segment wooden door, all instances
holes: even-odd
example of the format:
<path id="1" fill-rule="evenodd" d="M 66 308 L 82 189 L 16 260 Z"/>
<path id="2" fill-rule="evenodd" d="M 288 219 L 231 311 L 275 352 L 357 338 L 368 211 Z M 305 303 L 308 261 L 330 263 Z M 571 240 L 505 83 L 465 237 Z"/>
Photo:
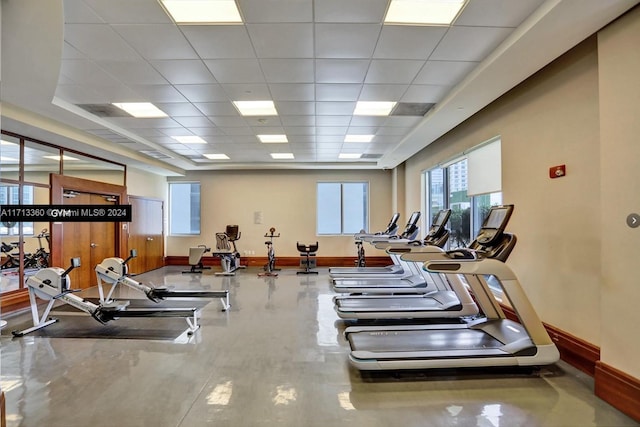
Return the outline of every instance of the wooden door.
<path id="1" fill-rule="evenodd" d="M 116 256 L 116 242 L 115 223 L 103 222 L 65 222 L 62 226 L 63 231 L 62 256 L 63 263 L 61 267 L 66 269 L 69 265 L 69 259 L 77 257 L 81 258 L 81 266 L 70 273 L 72 287 L 76 289 L 83 289 L 97 285 L 97 278 L 95 272 L 95 266 L 105 258 Z M 88 205 L 110 205 L 116 203 L 113 198 L 95 194 L 74 192 L 72 197 L 66 197 L 65 204 Z"/>
<path id="2" fill-rule="evenodd" d="M 121 256 L 127 252 L 126 246 L 127 242 L 120 223 L 98 222 L 52 222 L 51 227 L 51 265 L 64 268 L 68 268 L 70 257 L 80 257 L 82 265 L 70 274 L 73 288 L 82 289 L 98 284 L 94 267 L 106 257 Z M 56 174 L 50 174 L 51 192 L 51 204 L 56 205 L 74 204 L 95 205 L 116 204 L 120 201 L 126 203 L 128 199 L 126 192 L 127 187 Z"/>
<path id="3" fill-rule="evenodd" d="M 95 275 L 89 267 L 91 260 L 91 223 L 87 222 L 66 222 L 61 224 L 62 230 L 62 244 L 60 247 L 62 255 L 61 264 L 56 266 L 65 269 L 69 267 L 71 258 L 81 258 L 81 267 L 74 269 L 69 275 L 71 282 L 71 286 L 75 289 L 82 289 L 90 287 L 92 282 L 92 273 Z M 91 195 L 86 193 L 74 193 L 65 197 L 64 204 L 75 205 L 90 204 L 91 199 Z"/>
<path id="4" fill-rule="evenodd" d="M 129 271 L 132 273 L 140 273 L 162 267 L 164 264 L 164 243 L 163 220 L 163 200 L 152 199 L 130 196 L 129 201 L 132 207 L 132 221 L 129 225 L 129 234 L 128 247 L 137 250 L 138 256 L 129 262 Z"/>

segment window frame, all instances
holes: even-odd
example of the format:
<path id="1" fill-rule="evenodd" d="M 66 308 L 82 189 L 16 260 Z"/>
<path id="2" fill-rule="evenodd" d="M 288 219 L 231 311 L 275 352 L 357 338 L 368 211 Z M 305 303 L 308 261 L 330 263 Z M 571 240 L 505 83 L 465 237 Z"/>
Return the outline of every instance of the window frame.
<path id="1" fill-rule="evenodd" d="M 370 182 L 365 180 L 359 181 L 316 181 L 316 236 L 351 236 L 360 231 L 345 231 L 344 185 L 353 184 L 362 184 L 365 188 L 365 192 L 364 192 L 366 200 L 363 201 L 363 218 L 362 229 L 368 229 L 370 218 Z M 329 233 L 320 233 L 319 226 L 321 212 L 320 212 L 318 200 L 319 194 L 319 186 L 323 184 L 340 184 L 340 232 L 338 233 L 333 232 Z"/>
<path id="2" fill-rule="evenodd" d="M 173 181 L 168 183 L 168 220 L 169 236 L 200 236 L 202 232 L 202 186 L 200 181 Z M 191 232 L 174 232 L 173 220 L 174 221 L 173 201 L 174 196 L 172 190 L 172 186 L 183 185 L 194 185 L 194 184 L 198 185 L 199 190 L 197 200 L 198 207 L 197 208 L 198 213 L 197 220 L 197 233 L 191 228 Z M 193 202 L 193 198 L 190 198 L 190 207 Z M 190 209 L 189 214 L 193 211 Z M 193 221 L 192 217 L 189 218 Z"/>

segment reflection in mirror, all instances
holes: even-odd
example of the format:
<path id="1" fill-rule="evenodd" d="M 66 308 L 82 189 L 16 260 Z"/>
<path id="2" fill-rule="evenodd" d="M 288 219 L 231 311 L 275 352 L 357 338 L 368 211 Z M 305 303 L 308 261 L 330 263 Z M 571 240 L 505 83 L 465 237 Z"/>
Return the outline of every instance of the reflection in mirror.
<path id="1" fill-rule="evenodd" d="M 14 137 L 3 134 L 0 143 L 0 178 L 4 180 L 12 180 L 17 181 L 19 177 L 20 144 L 18 139 Z"/>
<path id="2" fill-rule="evenodd" d="M 63 168 L 63 175 L 70 176 L 95 181 L 118 185 L 125 185 L 125 169 L 123 165 L 113 163 L 75 153 L 67 153 L 64 155 Z"/>
<path id="3" fill-rule="evenodd" d="M 49 177 L 50 173 L 60 173 L 59 159 L 60 153 L 59 149 L 40 144 L 26 140 L 24 154 L 24 181 L 28 182 L 44 184 L 49 184 Z"/>
<path id="4" fill-rule="evenodd" d="M 19 276 L 19 267 L 21 258 L 19 244 L 20 240 L 19 229 L 20 227 L 18 223 L 4 221 L 0 223 L 0 232 L 1 240 L 0 244 L 1 264 L 1 274 L 0 291 L 4 292 L 6 291 L 18 289 L 20 283 Z M 15 184 L 0 183 L 0 205 L 14 205 L 19 203 L 19 186 Z"/>

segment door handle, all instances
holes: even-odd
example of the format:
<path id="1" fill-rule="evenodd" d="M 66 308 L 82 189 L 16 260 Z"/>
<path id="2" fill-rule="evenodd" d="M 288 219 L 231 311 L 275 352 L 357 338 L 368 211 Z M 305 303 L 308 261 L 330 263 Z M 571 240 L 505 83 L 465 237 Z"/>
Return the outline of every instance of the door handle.
<path id="1" fill-rule="evenodd" d="M 96 243 L 91 243 L 90 246 L 92 248 L 94 248 L 98 246 Z"/>
<path id="2" fill-rule="evenodd" d="M 155 240 L 151 237 L 147 237 L 146 240 L 148 241 L 152 241 Z"/>

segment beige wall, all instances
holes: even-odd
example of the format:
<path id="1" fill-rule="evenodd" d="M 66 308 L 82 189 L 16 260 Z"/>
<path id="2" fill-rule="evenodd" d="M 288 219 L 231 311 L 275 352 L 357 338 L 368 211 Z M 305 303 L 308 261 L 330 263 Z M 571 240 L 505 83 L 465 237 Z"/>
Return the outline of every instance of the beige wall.
<path id="1" fill-rule="evenodd" d="M 602 202 L 602 278 L 600 314 L 602 325 L 602 361 L 640 379 L 640 334 L 636 326 L 638 309 L 636 305 L 640 299 L 640 282 L 636 269 L 640 262 L 640 228 L 628 228 L 625 218 L 631 213 L 640 213 L 640 79 L 640 7 L 599 33 L 598 39 L 600 80 L 600 159 Z"/>
<path id="2" fill-rule="evenodd" d="M 130 195 L 158 199 L 166 199 L 168 192 L 167 188 L 168 186 L 166 177 L 143 171 L 132 167 L 127 167 L 127 194 Z"/>
<path id="3" fill-rule="evenodd" d="M 201 236 L 195 237 L 170 236 L 167 240 L 167 255 L 179 256 L 187 255 L 189 246 L 204 244 L 215 247 L 215 232 L 224 231 L 227 224 L 238 224 L 242 237 L 236 244 L 242 256 L 248 255 L 244 251 L 254 252 L 252 256 L 266 256 L 266 251 L 264 234 L 273 226 L 281 236 L 273 241 L 277 256 L 298 256 L 295 242 L 308 243 L 319 242 L 319 256 L 355 256 L 356 252 L 352 236 L 316 236 L 316 181 L 346 181 L 367 180 L 370 186 L 370 227 L 375 230 L 384 229 L 392 212 L 391 199 L 391 171 L 336 171 L 262 170 L 258 171 L 223 171 L 190 173 L 181 180 L 201 182 L 202 213 L 201 218 Z M 254 224 L 254 212 L 262 212 L 262 224 Z M 367 248 L 367 255 L 380 255 L 379 251 Z"/>
<path id="4" fill-rule="evenodd" d="M 518 235 L 518 244 L 509 260 L 543 321 L 547 322 L 597 345 L 601 343 L 599 312 L 600 296 L 600 214 L 598 96 L 597 52 L 595 38 L 591 38 L 415 156 L 406 162 L 408 207 L 421 207 L 419 192 L 421 172 L 475 145 L 499 135 L 502 141 L 502 167 L 503 199 L 505 203 L 513 203 L 516 207 L 508 229 Z M 567 177 L 551 180 L 548 176 L 549 167 L 559 164 L 567 164 Z"/>
<path id="5" fill-rule="evenodd" d="M 640 346 L 636 325 L 637 310 L 635 304 L 640 298 L 640 287 L 633 268 L 640 258 L 640 229 L 628 228 L 624 219 L 632 212 L 640 213 L 640 169 L 637 162 L 640 157 L 640 86 L 637 79 L 640 74 L 640 8 L 634 11 L 569 52 L 406 162 L 407 210 L 421 207 L 420 173 L 483 141 L 499 135 L 502 141 L 502 177 L 504 203 L 514 203 L 516 208 L 508 229 L 518 236 L 518 244 L 508 262 L 517 274 L 542 320 L 591 343 L 600 346 L 603 362 L 640 379 L 640 366 L 637 362 Z M 566 163 L 567 177 L 552 180 L 548 176 L 549 167 Z"/>

